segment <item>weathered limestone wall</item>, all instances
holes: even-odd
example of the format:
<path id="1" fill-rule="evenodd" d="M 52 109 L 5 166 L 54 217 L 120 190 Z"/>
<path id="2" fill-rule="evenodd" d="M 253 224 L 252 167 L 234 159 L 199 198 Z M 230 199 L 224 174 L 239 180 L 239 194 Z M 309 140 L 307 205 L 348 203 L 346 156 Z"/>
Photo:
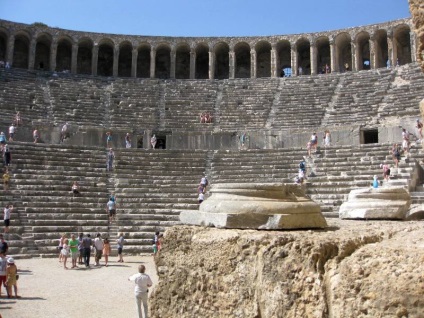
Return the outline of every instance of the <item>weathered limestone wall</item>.
<path id="1" fill-rule="evenodd" d="M 424 60 L 423 56 L 424 52 L 424 4 L 422 0 L 409 0 L 409 4 L 411 13 L 414 30 L 417 35 L 417 41 L 416 45 L 417 51 L 417 58 L 421 65 L 424 72 Z"/>
<path id="2" fill-rule="evenodd" d="M 371 317 L 421 317 L 424 311 L 423 288 L 424 252 L 422 245 L 424 234 L 424 224 L 417 222 L 364 222 L 329 220 L 329 229 L 325 231 L 312 231 L 278 232 L 227 230 L 185 226 L 173 227 L 166 232 L 163 248 L 156 260 L 160 281 L 150 300 L 151 317 L 241 317 L 245 318 L 270 317 L 296 318 L 301 317 Z"/>

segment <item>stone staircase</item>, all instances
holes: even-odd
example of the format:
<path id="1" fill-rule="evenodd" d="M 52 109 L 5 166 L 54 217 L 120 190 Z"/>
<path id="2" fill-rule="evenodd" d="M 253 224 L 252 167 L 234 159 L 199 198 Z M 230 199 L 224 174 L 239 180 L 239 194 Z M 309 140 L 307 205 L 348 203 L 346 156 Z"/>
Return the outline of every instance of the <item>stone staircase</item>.
<path id="1" fill-rule="evenodd" d="M 207 151 L 155 150 L 123 149 L 115 152 L 116 158 L 115 173 L 115 191 L 117 199 L 117 215 L 116 230 L 126 233 L 127 246 L 125 248 L 127 252 L 136 253 L 141 253 L 151 252 L 151 241 L 156 231 L 163 232 L 166 228 L 179 223 L 179 212 L 186 209 L 193 210 L 198 210 L 197 195 L 197 185 L 205 171 Z"/>

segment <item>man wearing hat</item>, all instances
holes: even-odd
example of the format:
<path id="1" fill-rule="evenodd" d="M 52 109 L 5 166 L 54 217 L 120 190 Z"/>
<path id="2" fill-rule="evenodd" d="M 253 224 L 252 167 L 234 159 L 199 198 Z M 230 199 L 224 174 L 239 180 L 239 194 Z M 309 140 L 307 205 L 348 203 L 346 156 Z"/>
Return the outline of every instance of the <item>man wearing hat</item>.
<path id="1" fill-rule="evenodd" d="M 8 297 L 10 298 L 12 295 L 12 286 L 14 287 L 14 291 L 16 299 L 17 298 L 19 298 L 17 291 L 17 268 L 16 266 L 13 258 L 8 258 L 7 261 L 7 267 L 6 271 L 7 281 L 6 281 Z"/>

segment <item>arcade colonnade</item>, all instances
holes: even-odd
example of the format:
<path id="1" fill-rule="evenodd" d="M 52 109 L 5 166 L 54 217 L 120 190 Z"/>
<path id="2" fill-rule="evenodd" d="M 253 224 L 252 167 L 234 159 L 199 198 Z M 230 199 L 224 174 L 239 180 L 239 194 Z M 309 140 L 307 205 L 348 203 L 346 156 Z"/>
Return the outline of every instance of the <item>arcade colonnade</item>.
<path id="1" fill-rule="evenodd" d="M 387 23 L 336 31 L 318 33 L 283 36 L 236 38 L 198 38 L 123 36 L 62 30 L 45 26 L 21 24 L 0 20 L 0 60 L 8 61 L 12 67 L 33 70 L 61 71 L 68 70 L 74 74 L 146 78 L 209 79 L 279 77 L 282 68 L 295 75 L 299 75 L 300 67 L 303 74 L 315 74 L 324 73 L 327 65 L 333 72 L 356 71 L 386 67 L 388 62 L 392 65 L 415 62 L 415 35 L 411 30 L 410 18 Z"/>

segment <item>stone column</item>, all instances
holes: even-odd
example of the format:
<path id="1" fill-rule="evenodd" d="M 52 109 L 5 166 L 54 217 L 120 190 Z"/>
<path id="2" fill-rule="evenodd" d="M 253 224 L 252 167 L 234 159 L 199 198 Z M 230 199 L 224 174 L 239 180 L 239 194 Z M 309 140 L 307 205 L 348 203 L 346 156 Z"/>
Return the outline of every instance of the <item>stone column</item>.
<path id="1" fill-rule="evenodd" d="M 28 66 L 29 70 L 34 70 L 35 57 L 36 49 L 36 39 L 34 38 L 32 38 L 30 42 L 29 53 L 29 60 Z"/>
<path id="2" fill-rule="evenodd" d="M 357 61 L 357 56 L 356 52 L 357 50 L 356 46 L 357 47 L 355 42 L 351 42 L 351 59 L 352 63 L 351 67 L 351 71 L 356 71 L 358 70 Z"/>
<path id="3" fill-rule="evenodd" d="M 119 46 L 115 46 L 114 49 L 113 69 L 113 76 L 116 77 L 118 76 L 119 58 L 120 51 Z"/>
<path id="4" fill-rule="evenodd" d="M 209 53 L 209 79 L 214 79 L 215 67 L 215 54 L 210 48 Z"/>
<path id="5" fill-rule="evenodd" d="M 155 78 L 155 62 L 156 54 L 156 50 L 153 46 L 151 49 L 150 56 L 151 54 L 150 65 L 150 78 Z"/>
<path id="6" fill-rule="evenodd" d="M 339 70 L 337 64 L 336 47 L 334 39 L 331 39 L 330 42 L 330 50 L 331 72 L 338 72 Z"/>
<path id="7" fill-rule="evenodd" d="M 229 52 L 229 79 L 234 79 L 235 77 L 235 69 L 236 67 L 235 62 L 236 64 L 235 54 L 234 50 L 231 49 Z"/>
<path id="8" fill-rule="evenodd" d="M 98 55 L 98 52 L 99 48 L 97 43 L 95 43 L 92 49 L 92 75 L 96 76 L 97 74 Z"/>
<path id="9" fill-rule="evenodd" d="M 170 60 L 171 64 L 170 71 L 170 77 L 171 79 L 175 79 L 176 77 L 176 53 L 175 48 L 172 48 L 170 54 Z"/>
<path id="10" fill-rule="evenodd" d="M 311 71 L 311 75 L 316 75 L 317 73 L 317 52 L 316 45 L 315 43 L 311 43 L 310 47 Z"/>
<path id="11" fill-rule="evenodd" d="M 9 62 L 10 65 L 13 66 L 13 58 L 14 46 L 15 38 L 14 34 L 11 34 L 9 37 L 7 47 L 6 58 L 6 62 Z"/>
<path id="12" fill-rule="evenodd" d="M 78 49 L 78 44 L 73 44 L 72 47 L 71 65 L 71 73 L 73 74 L 77 74 L 77 67 Z"/>
<path id="13" fill-rule="evenodd" d="M 137 75 L 137 65 L 138 53 L 138 49 L 134 48 L 133 48 L 132 52 L 132 56 L 131 73 L 131 77 L 135 78 Z"/>
<path id="14" fill-rule="evenodd" d="M 410 42 L 411 56 L 411 60 L 413 63 L 417 61 L 417 57 L 416 38 L 417 40 L 415 32 L 410 32 Z"/>
<path id="15" fill-rule="evenodd" d="M 390 30 L 387 34 L 388 53 L 388 60 L 390 61 L 390 65 L 395 66 L 397 65 L 397 57 L 396 42 L 393 37 L 393 32 L 391 31 Z"/>
<path id="16" fill-rule="evenodd" d="M 256 68 L 257 65 L 256 60 L 257 62 L 256 55 L 256 51 L 253 47 L 250 52 L 251 62 L 251 78 L 255 78 L 257 77 Z"/>
<path id="17" fill-rule="evenodd" d="M 195 75 L 196 57 L 196 53 L 194 49 L 192 48 L 190 51 L 190 79 L 195 79 Z"/>
<path id="18" fill-rule="evenodd" d="M 295 44 L 292 44 L 291 47 L 291 60 L 292 76 L 298 76 L 298 61 L 297 52 L 297 48 Z"/>
<path id="19" fill-rule="evenodd" d="M 375 69 L 376 67 L 376 57 L 375 46 L 375 42 L 373 38 L 370 38 L 369 42 L 370 52 L 370 69 Z"/>
<path id="20" fill-rule="evenodd" d="M 277 53 L 276 44 L 272 44 L 271 53 L 271 77 L 274 78 L 278 77 L 279 75 L 279 70 L 277 57 Z"/>
<path id="21" fill-rule="evenodd" d="M 57 50 L 57 46 L 58 44 L 56 40 L 53 40 L 50 47 L 50 71 L 52 71 L 52 72 L 56 70 L 56 66 Z"/>
<path id="22" fill-rule="evenodd" d="M 352 45 L 353 63 L 352 69 L 353 71 L 357 71 L 361 70 L 361 68 L 359 54 L 360 56 L 359 47 L 356 42 L 352 42 L 351 45 Z"/>

